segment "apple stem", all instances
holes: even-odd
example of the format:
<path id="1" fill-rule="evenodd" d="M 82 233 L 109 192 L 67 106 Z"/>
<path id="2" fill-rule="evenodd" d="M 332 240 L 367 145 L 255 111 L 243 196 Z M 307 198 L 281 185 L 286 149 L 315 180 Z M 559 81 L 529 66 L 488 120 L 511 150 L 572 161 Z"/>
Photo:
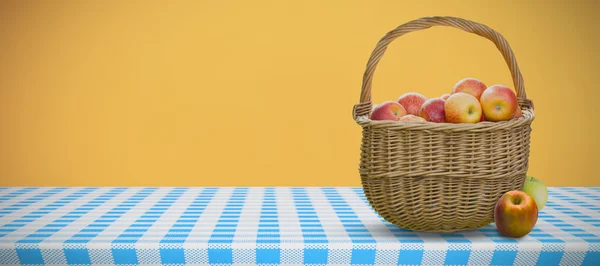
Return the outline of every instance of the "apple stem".
<path id="1" fill-rule="evenodd" d="M 512 200 L 512 202 L 514 205 L 519 205 L 521 202 L 521 198 L 519 197 L 515 198 Z"/>

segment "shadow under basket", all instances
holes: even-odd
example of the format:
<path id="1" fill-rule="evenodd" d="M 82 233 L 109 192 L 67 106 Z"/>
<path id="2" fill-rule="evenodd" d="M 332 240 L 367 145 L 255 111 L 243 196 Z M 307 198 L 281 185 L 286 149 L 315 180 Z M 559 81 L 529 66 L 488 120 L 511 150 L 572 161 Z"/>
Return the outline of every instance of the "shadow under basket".
<path id="1" fill-rule="evenodd" d="M 521 74 L 509 45 L 500 34 L 482 24 L 454 17 L 426 17 L 406 23 L 391 31 L 380 40 L 370 58 L 364 75 L 360 101 L 353 109 L 353 117 L 363 130 L 359 171 L 365 195 L 373 209 L 387 221 L 405 229 L 428 232 L 450 232 L 480 228 L 492 222 L 495 203 L 505 192 L 522 189 L 527 174 L 531 125 L 534 118 L 533 104 L 526 96 Z M 429 122 L 415 123 L 369 120 L 369 114 L 372 109 L 371 98 L 371 82 L 377 64 L 391 41 L 404 34 L 437 25 L 455 27 L 484 37 L 492 41 L 501 52 L 510 69 L 522 113 L 521 117 L 499 122 L 483 122 L 472 124 L 433 123 Z"/>

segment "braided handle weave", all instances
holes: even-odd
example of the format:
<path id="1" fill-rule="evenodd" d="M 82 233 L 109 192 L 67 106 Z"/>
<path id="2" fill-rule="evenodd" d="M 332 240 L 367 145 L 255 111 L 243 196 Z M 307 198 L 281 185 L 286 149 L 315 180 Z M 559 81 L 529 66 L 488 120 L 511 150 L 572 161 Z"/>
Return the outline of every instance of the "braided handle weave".
<path id="1" fill-rule="evenodd" d="M 517 96 L 521 104 L 525 104 L 532 105 L 532 103 L 527 99 L 522 77 L 513 52 L 509 45 L 502 35 L 485 25 L 472 21 L 454 17 L 445 17 L 434 16 L 432 17 L 426 17 L 411 21 L 404 24 L 387 33 L 377 44 L 370 57 L 364 74 L 360 99 L 360 103 L 354 106 L 353 114 L 355 118 L 359 116 L 368 114 L 371 110 L 371 86 L 374 73 L 378 63 L 383 56 L 388 46 L 392 41 L 401 36 L 408 33 L 429 28 L 433 26 L 451 26 L 486 38 L 494 43 L 503 56 L 510 70 Z"/>

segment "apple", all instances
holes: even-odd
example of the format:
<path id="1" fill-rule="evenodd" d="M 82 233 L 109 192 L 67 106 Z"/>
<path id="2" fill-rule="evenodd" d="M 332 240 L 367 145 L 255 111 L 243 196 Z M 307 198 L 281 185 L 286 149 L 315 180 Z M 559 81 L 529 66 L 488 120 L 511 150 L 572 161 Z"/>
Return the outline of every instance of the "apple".
<path id="1" fill-rule="evenodd" d="M 445 110 L 444 112 L 445 100 L 438 98 L 433 98 L 427 100 L 421 107 L 418 115 L 428 121 L 433 122 L 440 123 L 445 122 Z"/>
<path id="2" fill-rule="evenodd" d="M 501 85 L 493 85 L 485 90 L 481 96 L 480 100 L 484 115 L 486 120 L 491 121 L 503 121 L 512 119 L 515 115 L 516 110 L 518 106 L 517 99 L 515 93 L 509 88 L 505 86 Z"/>
<path id="3" fill-rule="evenodd" d="M 494 219 L 497 229 L 501 234 L 509 237 L 518 238 L 528 234 L 534 227 L 538 218 L 538 209 L 535 200 L 525 192 L 516 190 L 513 190 L 505 193 L 497 202 L 494 209 Z"/>
<path id="4" fill-rule="evenodd" d="M 520 107 L 518 105 L 515 112 L 515 113 L 513 117 L 514 118 L 518 118 L 522 116 L 522 111 Z"/>
<path id="5" fill-rule="evenodd" d="M 480 121 L 482 113 L 482 110 L 479 101 L 475 97 L 471 95 L 466 93 L 459 92 L 451 95 L 445 102 L 444 109 L 445 113 L 446 121 L 452 123 L 476 123 Z"/>
<path id="6" fill-rule="evenodd" d="M 408 114 L 417 115 L 418 115 L 420 109 L 423 104 L 427 99 L 426 97 L 421 94 L 414 92 L 410 92 L 405 94 L 404 94 L 398 98 L 397 102 L 403 106 L 407 112 Z"/>
<path id="7" fill-rule="evenodd" d="M 409 114 L 402 117 L 401 117 L 399 121 L 404 122 L 426 122 L 426 120 L 424 118 L 417 116 Z"/>
<path id="8" fill-rule="evenodd" d="M 472 78 L 466 78 L 461 80 L 455 84 L 452 90 L 452 94 L 460 92 L 463 92 L 469 94 L 473 96 L 479 100 L 482 94 L 486 89 L 487 88 L 485 84 L 479 80 Z"/>
<path id="9" fill-rule="evenodd" d="M 389 120 L 398 121 L 402 117 L 406 115 L 406 111 L 403 106 L 395 102 L 391 101 L 386 101 L 376 106 L 373 110 L 371 116 L 371 120 Z"/>
<path id="10" fill-rule="evenodd" d="M 523 192 L 527 193 L 530 196 L 535 200 L 538 210 L 542 210 L 547 202 L 548 195 L 548 191 L 546 185 L 540 180 L 534 177 L 528 176 L 525 181 Z"/>
<path id="11" fill-rule="evenodd" d="M 372 108 L 369 114 L 369 118 L 371 118 L 374 111 L 377 107 L 378 106 L 377 104 L 373 104 L 372 107 Z"/>
<path id="12" fill-rule="evenodd" d="M 450 95 L 451 94 L 445 94 L 441 96 L 440 99 L 447 100 Z"/>

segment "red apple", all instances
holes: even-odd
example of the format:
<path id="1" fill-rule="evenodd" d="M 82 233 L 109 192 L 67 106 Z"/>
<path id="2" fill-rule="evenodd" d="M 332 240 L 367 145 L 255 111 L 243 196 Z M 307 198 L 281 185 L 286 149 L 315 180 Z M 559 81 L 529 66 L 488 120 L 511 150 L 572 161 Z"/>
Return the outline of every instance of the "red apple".
<path id="1" fill-rule="evenodd" d="M 447 100 L 448 98 L 449 96 L 450 98 L 450 94 L 445 94 L 441 96 L 440 99 Z"/>
<path id="2" fill-rule="evenodd" d="M 424 118 L 417 116 L 409 114 L 402 117 L 401 117 L 399 121 L 404 122 L 426 122 L 426 120 Z"/>
<path id="3" fill-rule="evenodd" d="M 371 114 L 371 120 L 389 120 L 398 121 L 402 117 L 406 115 L 406 111 L 403 106 L 395 102 L 391 101 L 386 101 L 376 106 L 373 110 Z"/>
<path id="4" fill-rule="evenodd" d="M 476 123 L 480 121 L 482 113 L 481 107 L 479 101 L 473 96 L 469 94 L 459 92 L 451 95 L 445 102 L 444 109 L 445 111 L 446 121 L 452 123 Z"/>
<path id="5" fill-rule="evenodd" d="M 400 104 L 404 107 L 408 114 L 417 115 L 418 115 L 420 109 L 423 104 L 427 99 L 426 97 L 421 94 L 413 92 L 409 92 L 399 97 L 397 101 Z"/>
<path id="6" fill-rule="evenodd" d="M 534 199 L 526 193 L 522 191 L 514 190 L 506 193 L 499 199 L 495 206 L 494 213 L 494 218 L 497 229 L 501 234 L 509 237 L 518 238 L 528 234 L 534 227 L 538 218 L 538 208 Z"/>
<path id="7" fill-rule="evenodd" d="M 518 106 L 517 105 L 516 111 L 513 117 L 514 118 L 518 118 L 522 116 L 522 111 L 520 107 Z"/>
<path id="8" fill-rule="evenodd" d="M 509 88 L 505 86 L 501 85 L 495 85 L 486 89 L 481 96 L 480 100 L 481 104 L 486 120 L 491 121 L 503 121 L 512 119 L 515 115 L 516 110 L 518 106 L 517 99 L 515 93 Z"/>
<path id="9" fill-rule="evenodd" d="M 452 94 L 460 92 L 463 92 L 469 94 L 473 96 L 479 100 L 482 94 L 486 89 L 486 87 L 484 83 L 476 79 L 472 78 L 466 78 L 461 80 L 455 84 L 452 90 Z"/>
<path id="10" fill-rule="evenodd" d="M 446 121 L 445 116 L 445 109 L 444 111 L 445 101 L 442 99 L 437 98 L 433 98 L 427 100 L 421 107 L 418 115 L 428 121 L 432 122 L 441 123 Z"/>

